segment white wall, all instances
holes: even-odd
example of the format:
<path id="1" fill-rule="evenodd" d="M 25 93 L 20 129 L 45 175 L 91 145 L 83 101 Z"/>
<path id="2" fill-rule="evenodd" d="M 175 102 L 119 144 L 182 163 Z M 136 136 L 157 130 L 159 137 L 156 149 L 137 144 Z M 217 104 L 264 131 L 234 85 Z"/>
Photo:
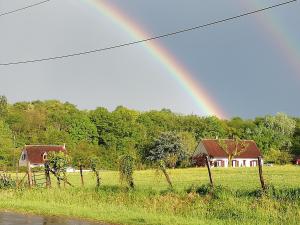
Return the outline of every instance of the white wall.
<path id="1" fill-rule="evenodd" d="M 250 167 L 250 163 L 251 161 L 255 161 L 257 162 L 255 166 L 258 166 L 258 162 L 257 158 L 236 158 L 238 159 L 234 159 L 232 160 L 236 160 L 238 164 L 236 167 Z M 228 159 L 226 158 L 221 158 L 217 157 L 210 160 L 213 162 L 213 166 L 215 162 L 219 160 L 223 160 L 224 162 L 224 167 L 228 167 Z M 245 166 L 244 163 L 244 159 L 245 161 Z M 263 165 L 263 161 L 262 159 L 262 163 Z"/>
<path id="2" fill-rule="evenodd" d="M 203 142 L 199 142 L 198 146 L 197 146 L 195 151 L 193 155 L 194 156 L 196 156 L 200 154 L 208 154 L 203 144 L 201 143 Z"/>
<path id="3" fill-rule="evenodd" d="M 27 154 L 26 150 L 23 150 L 20 156 L 19 161 L 19 165 L 20 167 L 25 166 L 27 166 Z M 22 158 L 22 156 L 25 154 L 26 156 L 24 161 Z"/>

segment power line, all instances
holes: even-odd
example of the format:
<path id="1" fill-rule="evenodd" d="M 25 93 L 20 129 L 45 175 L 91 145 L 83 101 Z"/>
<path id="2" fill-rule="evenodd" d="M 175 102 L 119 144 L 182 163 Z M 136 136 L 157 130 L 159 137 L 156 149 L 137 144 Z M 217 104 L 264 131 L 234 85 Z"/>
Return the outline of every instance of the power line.
<path id="1" fill-rule="evenodd" d="M 207 27 L 221 23 L 227 22 L 233 20 L 243 17 L 258 13 L 278 7 L 292 3 L 298 1 L 296 0 L 292 0 L 273 5 L 263 8 L 245 13 L 235 16 L 224 19 L 218 20 L 205 24 L 180 30 L 175 31 L 173 32 L 160 35 L 136 41 L 120 44 L 108 47 L 80 52 L 69 54 L 64 55 L 45 58 L 36 59 L 20 61 L 4 63 L 0 63 L 0 66 L 5 66 L 22 64 L 33 63 L 41 62 L 46 61 L 55 60 L 84 55 L 90 54 L 98 52 L 106 51 L 114 49 L 128 46 L 137 44 L 154 40 L 168 37 L 187 32 Z"/>
<path id="2" fill-rule="evenodd" d="M 31 5 L 26 6 L 22 8 L 20 8 L 10 11 L 3 13 L 0 14 L 0 17 L 15 13 L 21 11 L 37 6 L 51 1 L 52 0 L 44 0 L 46 1 L 42 1 Z"/>

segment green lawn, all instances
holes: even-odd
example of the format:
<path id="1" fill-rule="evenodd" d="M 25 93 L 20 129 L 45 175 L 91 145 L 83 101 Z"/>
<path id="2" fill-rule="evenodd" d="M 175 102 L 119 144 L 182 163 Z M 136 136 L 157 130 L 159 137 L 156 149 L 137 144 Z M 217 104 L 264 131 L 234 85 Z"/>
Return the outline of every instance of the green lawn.
<path id="1" fill-rule="evenodd" d="M 208 183 L 207 168 L 177 169 L 168 171 L 174 184 L 174 191 L 168 191 L 167 183 L 161 173 L 153 170 L 135 171 L 134 178 L 136 186 L 135 191 L 129 191 L 120 184 L 118 172 L 112 171 L 101 171 L 102 185 L 99 190 L 95 190 L 95 179 L 92 173 L 84 173 L 85 187 L 81 188 L 79 174 L 68 174 L 68 178 L 75 187 L 69 187 L 58 189 L 54 179 L 52 179 L 52 188 L 48 190 L 41 188 L 18 190 L 0 190 L 0 208 L 23 212 L 50 215 L 57 215 L 83 218 L 120 224 L 151 224 L 155 225 L 164 224 L 170 225 L 223 224 L 299 224 L 300 212 L 300 167 L 292 166 L 263 167 L 266 182 L 273 185 L 283 197 L 269 196 L 258 197 L 252 193 L 259 190 L 260 186 L 257 168 L 213 168 L 212 172 L 215 185 L 222 185 L 225 189 L 215 196 L 207 195 L 200 195 L 193 191 L 188 193 L 186 190 L 192 186 L 196 187 Z"/>

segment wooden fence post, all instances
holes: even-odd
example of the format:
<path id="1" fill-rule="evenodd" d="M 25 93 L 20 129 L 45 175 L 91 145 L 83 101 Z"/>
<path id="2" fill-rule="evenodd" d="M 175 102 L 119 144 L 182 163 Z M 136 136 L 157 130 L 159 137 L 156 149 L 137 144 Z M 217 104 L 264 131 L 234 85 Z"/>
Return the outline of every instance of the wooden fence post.
<path id="1" fill-rule="evenodd" d="M 208 155 L 205 155 L 205 158 L 208 171 L 210 182 L 210 183 L 213 188 L 214 184 L 213 186 L 213 181 L 211 171 L 210 163 Z"/>
<path id="2" fill-rule="evenodd" d="M 17 161 L 16 168 L 16 188 L 18 188 L 19 184 L 19 164 Z"/>
<path id="3" fill-rule="evenodd" d="M 263 176 L 262 167 L 262 160 L 260 155 L 258 158 L 259 175 L 260 181 L 262 189 L 265 190 L 266 188 Z"/>
<path id="4" fill-rule="evenodd" d="M 61 185 L 60 179 L 61 178 L 57 177 L 57 183 L 59 188 L 61 188 L 60 184 Z"/>
<path id="5" fill-rule="evenodd" d="M 44 164 L 45 170 L 46 186 L 47 188 L 51 187 L 51 183 L 50 172 L 49 162 L 45 162 Z"/>
<path id="6" fill-rule="evenodd" d="M 81 183 L 83 187 L 84 185 L 83 172 L 82 164 L 81 163 L 79 167 L 80 169 Z"/>
<path id="7" fill-rule="evenodd" d="M 33 174 L 33 186 L 37 186 L 36 175 L 34 171 Z"/>
<path id="8" fill-rule="evenodd" d="M 33 185 L 32 180 L 32 172 L 30 167 L 30 163 L 31 162 L 27 161 L 27 168 L 28 172 L 27 170 L 28 178 L 29 189 L 30 187 L 31 189 Z"/>
<path id="9" fill-rule="evenodd" d="M 96 177 L 97 183 L 97 188 L 101 187 L 100 186 L 100 180 L 99 171 L 97 170 L 95 170 Z"/>

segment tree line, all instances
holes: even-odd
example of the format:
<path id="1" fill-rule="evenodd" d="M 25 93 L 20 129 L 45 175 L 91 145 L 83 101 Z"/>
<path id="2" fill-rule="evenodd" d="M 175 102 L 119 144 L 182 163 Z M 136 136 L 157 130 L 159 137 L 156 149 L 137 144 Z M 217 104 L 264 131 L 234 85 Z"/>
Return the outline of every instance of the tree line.
<path id="1" fill-rule="evenodd" d="M 172 144 L 182 146 L 184 156 L 172 160 L 171 153 L 166 167 L 190 166 L 191 162 L 187 160 L 194 151 L 197 144 L 202 138 L 231 138 L 250 139 L 255 141 L 262 152 L 266 160 L 281 164 L 289 162 L 294 155 L 300 154 L 300 118 L 292 118 L 283 113 L 258 117 L 254 119 L 243 119 L 239 117 L 228 119 L 220 119 L 214 116 L 182 115 L 166 109 L 142 112 L 119 106 L 111 112 L 102 106 L 93 110 L 81 110 L 71 103 L 54 100 L 8 103 L 6 96 L 0 96 L 0 169 L 14 166 L 20 155 L 20 151 L 24 145 L 37 144 L 47 144 L 52 145 L 65 143 L 68 151 L 72 158 L 73 166 L 79 166 L 81 158 L 96 157 L 102 169 L 117 169 L 120 158 L 128 155 L 134 158 L 137 168 L 142 169 L 151 166 L 148 162 L 151 157 L 151 151 L 159 141 L 163 141 L 165 136 L 170 136 L 168 140 L 175 140 Z"/>

